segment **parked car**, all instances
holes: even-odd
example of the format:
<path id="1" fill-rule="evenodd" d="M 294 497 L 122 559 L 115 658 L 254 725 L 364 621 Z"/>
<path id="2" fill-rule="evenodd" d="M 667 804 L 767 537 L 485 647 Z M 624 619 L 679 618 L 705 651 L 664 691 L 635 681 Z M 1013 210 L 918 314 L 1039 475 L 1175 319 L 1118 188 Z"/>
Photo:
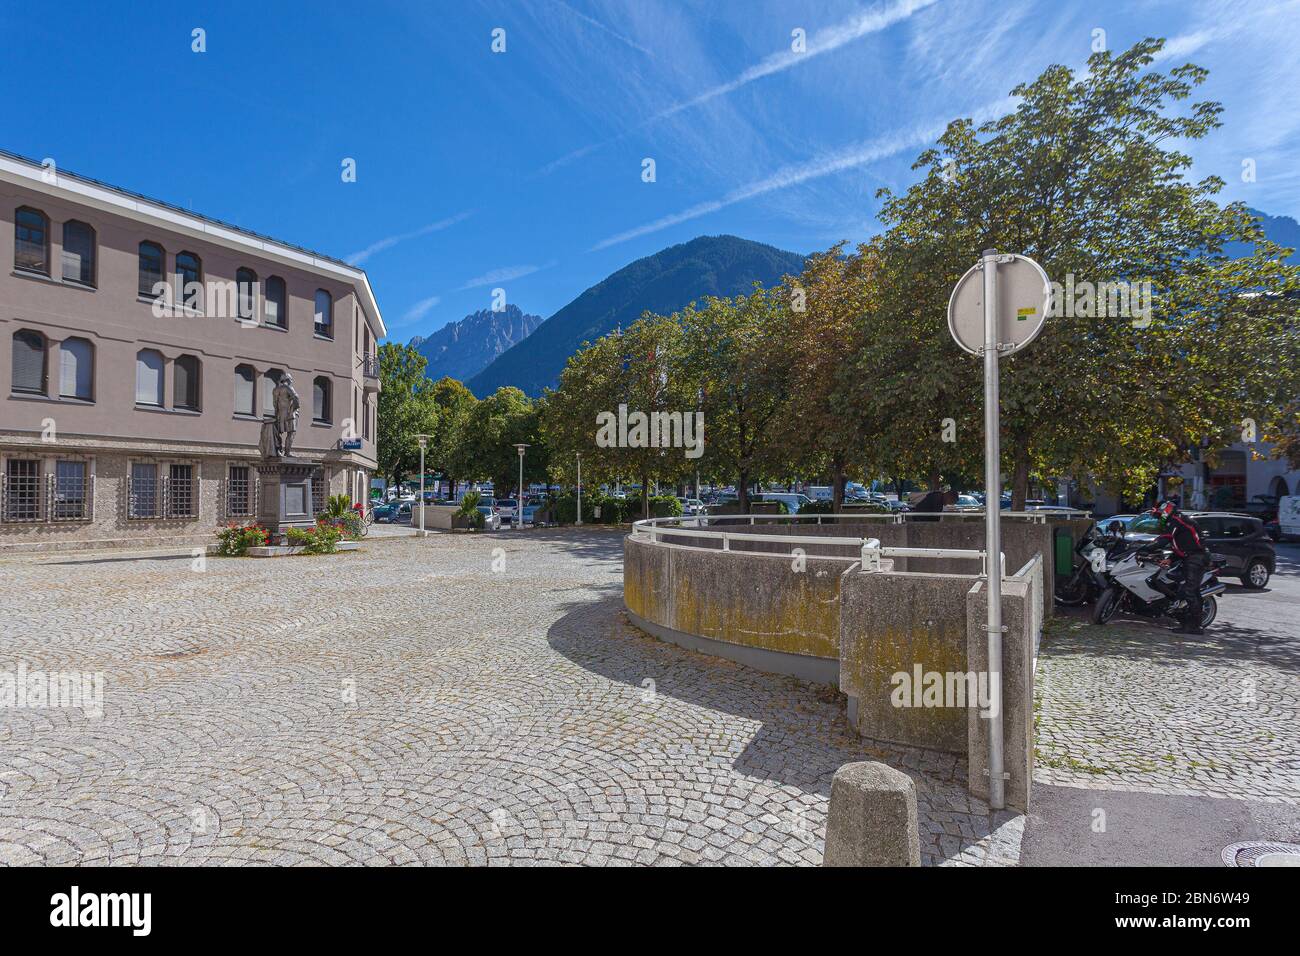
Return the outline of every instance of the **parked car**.
<path id="1" fill-rule="evenodd" d="M 374 512 L 375 521 L 386 523 L 396 523 L 410 521 L 413 513 L 412 502 L 404 501 L 394 501 L 375 507 Z"/>
<path id="2" fill-rule="evenodd" d="M 684 516 L 695 516 L 707 513 L 707 508 L 700 499 L 685 497 L 676 498 L 682 507 L 682 512 Z"/>
<path id="3" fill-rule="evenodd" d="M 508 522 L 513 525 L 518 502 L 514 498 L 496 499 L 496 511 L 503 523 Z"/>
<path id="4" fill-rule="evenodd" d="M 1221 576 L 1237 576 L 1245 587 L 1255 589 L 1264 589 L 1275 570 L 1276 553 L 1266 533 L 1261 518 L 1225 512 L 1185 512 L 1198 529 L 1209 551 L 1225 560 Z M 1151 540 L 1161 532 L 1160 519 L 1149 515 L 1143 515 L 1130 522 L 1126 529 L 1126 538 L 1132 540 Z"/>
<path id="5" fill-rule="evenodd" d="M 755 500 L 768 501 L 778 501 L 784 503 L 789 514 L 798 514 L 801 508 L 806 504 L 810 504 L 812 499 L 802 493 L 765 493 L 755 496 Z"/>
<path id="6" fill-rule="evenodd" d="M 956 504 L 952 506 L 954 511 L 962 512 L 983 511 L 983 503 L 972 495 L 964 494 L 959 494 Z"/>
<path id="7" fill-rule="evenodd" d="M 484 530 L 491 531 L 498 531 L 501 527 L 501 517 L 492 504 L 483 504 L 481 499 L 477 509 L 484 517 Z M 489 502 L 493 499 L 488 499 Z"/>

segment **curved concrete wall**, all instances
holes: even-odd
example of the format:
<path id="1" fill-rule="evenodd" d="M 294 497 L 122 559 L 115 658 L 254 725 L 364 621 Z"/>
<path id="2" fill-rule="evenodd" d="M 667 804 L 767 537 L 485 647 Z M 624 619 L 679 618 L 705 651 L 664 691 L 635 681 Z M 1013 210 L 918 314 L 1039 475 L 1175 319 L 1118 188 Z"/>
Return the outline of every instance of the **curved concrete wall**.
<path id="1" fill-rule="evenodd" d="M 624 593 L 627 610 L 657 636 L 769 670 L 834 683 L 838 680 L 840 577 L 853 563 L 825 558 L 807 558 L 805 568 L 798 572 L 789 556 L 697 550 L 668 546 L 630 537 L 624 545 Z"/>

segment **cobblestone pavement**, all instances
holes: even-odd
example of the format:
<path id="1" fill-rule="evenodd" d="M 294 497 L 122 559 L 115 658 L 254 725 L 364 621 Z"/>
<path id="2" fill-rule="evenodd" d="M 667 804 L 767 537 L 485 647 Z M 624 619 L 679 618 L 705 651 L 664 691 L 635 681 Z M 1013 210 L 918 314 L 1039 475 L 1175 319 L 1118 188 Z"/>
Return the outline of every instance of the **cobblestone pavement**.
<path id="1" fill-rule="evenodd" d="M 1279 546 L 1279 571 L 1265 592 L 1249 591 L 1232 583 L 1219 601 L 1219 618 L 1203 637 L 1186 637 L 1140 619 L 1127 619 L 1099 628 L 1080 615 L 1056 619 L 1047 631 L 1040 654 L 1037 678 L 1037 781 L 1068 786 L 1300 804 L 1300 625 L 1295 614 L 1300 605 L 1300 548 L 1284 545 Z"/>
<path id="2" fill-rule="evenodd" d="M 351 554 L 269 560 L 209 558 L 199 571 L 188 557 L 71 555 L 0 559 L 0 668 L 103 673 L 103 715 L 67 708 L 0 709 L 0 863 L 376 864 L 402 863 L 818 864 L 831 776 L 842 763 L 876 757 L 907 770 L 917 782 L 925 863 L 1012 864 L 1018 857 L 1023 817 L 989 813 L 965 793 L 965 766 L 955 758 L 913 751 L 867 749 L 849 730 L 835 692 L 664 645 L 632 628 L 621 617 L 621 535 L 608 532 L 541 531 L 388 539 Z"/>

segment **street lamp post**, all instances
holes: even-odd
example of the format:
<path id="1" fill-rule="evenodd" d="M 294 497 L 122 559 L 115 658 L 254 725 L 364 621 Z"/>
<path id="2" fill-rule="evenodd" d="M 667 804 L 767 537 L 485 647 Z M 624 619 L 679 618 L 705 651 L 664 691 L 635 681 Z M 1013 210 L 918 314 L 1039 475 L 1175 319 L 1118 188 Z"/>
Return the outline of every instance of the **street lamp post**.
<path id="1" fill-rule="evenodd" d="M 525 451 L 530 446 L 526 443 L 516 443 L 514 446 L 518 452 L 519 458 L 519 480 L 516 512 L 515 519 L 516 527 L 521 530 L 523 526 L 524 493 L 523 478 L 523 470 Z"/>
<path id="2" fill-rule="evenodd" d="M 577 453 L 577 516 L 576 525 L 583 525 L 582 519 L 581 506 L 581 455 Z"/>
<path id="3" fill-rule="evenodd" d="M 420 450 L 420 494 L 419 498 L 420 514 L 420 533 L 422 537 L 428 536 L 425 527 L 425 509 L 426 505 L 424 496 L 425 486 L 425 455 L 429 436 L 425 434 L 417 434 L 417 438 Z"/>

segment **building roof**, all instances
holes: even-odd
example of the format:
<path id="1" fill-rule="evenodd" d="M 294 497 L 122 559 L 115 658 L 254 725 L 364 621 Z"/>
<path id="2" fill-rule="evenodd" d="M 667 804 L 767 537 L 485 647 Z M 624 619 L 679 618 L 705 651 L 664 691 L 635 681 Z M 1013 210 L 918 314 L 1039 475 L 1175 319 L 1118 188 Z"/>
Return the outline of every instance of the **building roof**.
<path id="1" fill-rule="evenodd" d="M 373 317 L 378 327 L 377 339 L 386 337 L 386 327 L 365 270 L 342 260 L 260 234 L 189 210 L 56 167 L 50 167 L 26 157 L 0 148 L 0 179 L 174 231 L 190 234 L 229 248 L 247 251 L 351 283 L 364 307 Z"/>

